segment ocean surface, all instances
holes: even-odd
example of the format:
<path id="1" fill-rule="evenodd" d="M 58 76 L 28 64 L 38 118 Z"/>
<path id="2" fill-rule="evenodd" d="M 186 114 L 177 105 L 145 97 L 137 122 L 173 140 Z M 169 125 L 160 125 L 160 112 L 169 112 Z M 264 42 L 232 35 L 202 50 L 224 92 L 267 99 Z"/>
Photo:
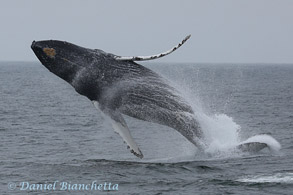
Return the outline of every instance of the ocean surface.
<path id="1" fill-rule="evenodd" d="M 51 73 L 38 62 L 0 62 L 0 194 L 153 194 L 293 194 L 293 65 L 279 64 L 186 64 L 144 63 L 145 66 L 157 72 L 169 80 L 171 85 L 177 88 L 193 108 L 203 129 L 211 139 L 205 153 L 201 153 L 180 134 L 171 128 L 134 119 L 129 117 L 125 118 L 133 136 L 145 156 L 140 160 L 129 152 L 119 135 L 115 134 L 111 126 L 87 98 L 78 95 L 70 85 Z M 271 146 L 257 153 L 243 153 L 230 149 L 233 145 L 241 143 L 249 138 L 266 143 Z M 76 189 L 77 185 L 105 184 L 117 184 L 118 190 L 112 188 L 94 189 Z M 55 189 L 37 189 L 33 187 L 52 185 L 56 183 Z M 61 189 L 62 182 L 68 186 L 67 190 Z"/>

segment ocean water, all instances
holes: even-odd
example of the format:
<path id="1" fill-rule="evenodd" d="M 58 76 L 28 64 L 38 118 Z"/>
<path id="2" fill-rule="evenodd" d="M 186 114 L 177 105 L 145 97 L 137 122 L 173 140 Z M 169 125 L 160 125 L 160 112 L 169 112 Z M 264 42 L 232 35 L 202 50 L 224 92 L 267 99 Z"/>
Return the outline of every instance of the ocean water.
<path id="1" fill-rule="evenodd" d="M 277 64 L 176 64 L 144 63 L 144 65 L 164 76 L 180 91 L 194 109 L 200 123 L 208 138 L 209 146 L 204 153 L 198 153 L 195 147 L 173 129 L 163 126 L 125 117 L 134 138 L 145 156 L 142 160 L 137 158 L 128 151 L 121 138 L 113 131 L 111 126 L 85 97 L 78 95 L 71 86 L 50 72 L 37 62 L 0 62 L 0 194 L 136 194 L 292 194 L 293 188 L 293 65 Z M 266 143 L 271 147 L 254 154 L 240 153 L 231 148 L 248 139 Z M 84 189 L 76 189 L 74 184 L 105 184 L 118 184 L 118 191 L 108 187 L 102 190 Z M 33 186 L 52 184 L 56 183 L 56 189 L 34 189 Z M 68 190 L 61 189 L 62 182 L 67 184 Z M 28 183 L 32 189 L 25 189 Z"/>

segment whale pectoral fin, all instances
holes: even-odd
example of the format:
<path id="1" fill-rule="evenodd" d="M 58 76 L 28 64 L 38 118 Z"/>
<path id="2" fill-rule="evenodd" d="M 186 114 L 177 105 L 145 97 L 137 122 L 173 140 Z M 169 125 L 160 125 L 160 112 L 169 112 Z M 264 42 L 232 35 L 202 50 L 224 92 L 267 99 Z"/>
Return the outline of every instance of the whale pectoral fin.
<path id="1" fill-rule="evenodd" d="M 118 112 L 113 110 L 107 109 L 101 109 L 98 104 L 97 102 L 94 102 L 95 107 L 102 111 L 105 115 L 109 117 L 110 120 L 113 128 L 115 132 L 119 134 L 127 145 L 127 146 L 134 155 L 140 158 L 143 158 L 143 155 L 138 146 L 134 140 L 131 135 L 128 127 L 122 115 Z"/>
<path id="2" fill-rule="evenodd" d="M 269 146 L 265 143 L 257 142 L 247 142 L 249 143 L 244 143 L 237 146 L 237 149 L 241 150 L 243 152 L 258 152 L 263 149 Z"/>
<path id="3" fill-rule="evenodd" d="M 138 61 L 142 61 L 151 60 L 163 57 L 173 52 L 183 45 L 191 36 L 192 35 L 189 35 L 187 36 L 177 45 L 171 49 L 165 52 L 163 52 L 159 54 L 148 56 L 126 56 L 128 57 L 123 56 L 119 56 L 115 55 L 114 58 L 117 60 L 123 61 L 124 60 Z"/>
<path id="4" fill-rule="evenodd" d="M 117 121 L 118 120 L 113 120 L 111 121 L 115 132 L 119 134 L 127 145 L 131 152 L 132 153 L 136 156 L 140 158 L 143 158 L 143 155 L 136 143 L 132 137 L 128 128 L 125 122 Z"/>

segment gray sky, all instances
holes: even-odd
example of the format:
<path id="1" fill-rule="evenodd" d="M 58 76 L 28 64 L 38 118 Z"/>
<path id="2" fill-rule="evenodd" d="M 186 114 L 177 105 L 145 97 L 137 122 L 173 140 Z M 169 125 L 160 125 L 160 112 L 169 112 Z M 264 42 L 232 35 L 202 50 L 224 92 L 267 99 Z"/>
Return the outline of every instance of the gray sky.
<path id="1" fill-rule="evenodd" d="M 196 0 L 125 0 L 121 1 L 107 0 L 50 0 L 46 1 L 40 0 L 0 0 L 0 22 L 1 28 L 0 35 L 0 60 L 9 61 L 37 61 L 29 45 L 34 40 L 56 39 L 71 42 L 89 48 L 96 48 L 119 55 L 147 55 L 156 54 L 169 49 L 178 43 L 188 34 L 192 34 L 191 39 L 176 52 L 157 61 L 164 62 L 202 62 L 223 63 L 227 62 L 236 63 L 293 63 L 293 0 L 287 0 L 204 0 L 200 1 Z"/>

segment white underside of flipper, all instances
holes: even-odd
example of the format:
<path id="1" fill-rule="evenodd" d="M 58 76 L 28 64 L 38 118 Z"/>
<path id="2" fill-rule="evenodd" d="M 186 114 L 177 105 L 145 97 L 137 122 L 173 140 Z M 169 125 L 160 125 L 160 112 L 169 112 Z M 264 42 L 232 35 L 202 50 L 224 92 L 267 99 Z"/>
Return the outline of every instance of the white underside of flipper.
<path id="1" fill-rule="evenodd" d="M 132 153 L 136 156 L 140 158 L 143 158 L 143 155 L 139 148 L 132 137 L 129 130 L 127 126 L 125 126 L 122 124 L 111 119 L 112 125 L 113 128 L 115 132 L 119 134 L 127 145 L 131 152 Z"/>
<path id="2" fill-rule="evenodd" d="M 94 106 L 99 110 L 101 110 L 104 115 L 104 117 L 107 117 L 110 121 L 115 132 L 121 136 L 123 140 L 127 145 L 131 152 L 132 153 L 136 156 L 140 158 L 143 158 L 143 155 L 138 146 L 134 140 L 131 135 L 128 127 L 121 114 L 119 112 L 119 117 L 117 117 L 110 114 L 112 113 L 102 111 L 99 106 L 99 104 L 97 101 L 93 101 Z M 116 112 L 115 114 L 117 114 Z M 118 119 L 120 120 L 117 120 Z"/>
<path id="3" fill-rule="evenodd" d="M 169 50 L 165 52 L 163 52 L 159 54 L 147 56 L 115 56 L 115 59 L 118 60 L 123 60 L 121 61 L 125 60 L 138 61 L 142 61 L 151 60 L 163 57 L 170 54 L 182 46 L 191 36 L 192 35 L 189 35 L 187 36 L 177 45 Z"/>

